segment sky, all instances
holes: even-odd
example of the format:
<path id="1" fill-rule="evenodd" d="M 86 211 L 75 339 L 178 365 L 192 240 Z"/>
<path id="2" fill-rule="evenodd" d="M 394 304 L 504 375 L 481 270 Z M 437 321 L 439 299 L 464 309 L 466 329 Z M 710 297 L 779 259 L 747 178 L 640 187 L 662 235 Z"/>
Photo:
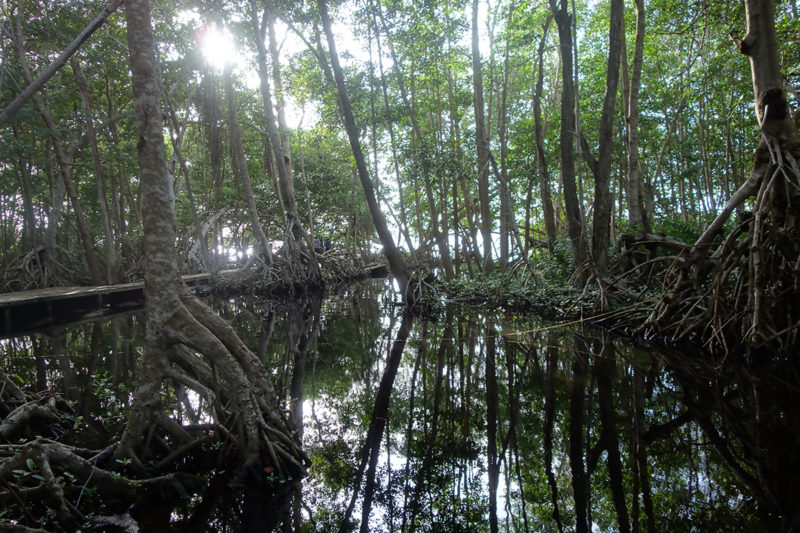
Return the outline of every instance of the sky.
<path id="1" fill-rule="evenodd" d="M 204 57 L 215 69 L 222 71 L 229 62 L 233 62 L 234 68 L 243 78 L 247 87 L 256 90 L 260 84 L 257 73 L 249 66 L 242 53 L 243 48 L 238 45 L 233 35 L 225 28 L 204 22 L 198 11 L 184 10 L 178 14 L 177 22 L 181 24 L 191 24 L 199 28 L 198 34 L 198 45 Z M 333 31 L 341 61 L 345 67 L 349 62 L 368 63 L 368 45 L 353 33 L 353 27 L 345 21 L 349 18 L 346 11 L 341 8 L 333 22 Z M 307 127 L 312 126 L 318 116 L 316 109 L 301 110 L 290 95 L 286 94 L 286 115 L 289 128 L 297 128 L 301 122 Z M 276 26 L 278 43 L 282 46 L 280 56 L 285 57 L 302 51 L 306 47 L 301 39 L 278 19 Z M 488 15 L 488 3 L 480 2 L 479 7 L 479 16 L 481 31 L 480 43 L 482 56 L 486 57 L 489 53 L 489 41 L 485 22 Z M 468 49 L 471 45 L 471 36 L 468 30 L 464 36 L 464 44 Z M 385 67 L 391 65 L 391 59 L 387 57 L 383 59 Z"/>

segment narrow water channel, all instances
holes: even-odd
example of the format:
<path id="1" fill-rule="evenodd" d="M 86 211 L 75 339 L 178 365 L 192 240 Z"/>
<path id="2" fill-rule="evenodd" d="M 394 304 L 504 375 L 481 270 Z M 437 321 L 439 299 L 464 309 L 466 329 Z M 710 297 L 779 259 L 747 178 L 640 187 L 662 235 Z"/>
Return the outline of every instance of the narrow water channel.
<path id="1" fill-rule="evenodd" d="M 710 361 L 692 353 L 668 353 L 640 346 L 583 325 L 553 326 L 529 316 L 511 316 L 449 305 L 435 322 L 403 316 L 380 283 L 368 283 L 319 299 L 278 301 L 239 296 L 209 301 L 267 366 L 313 463 L 306 478 L 294 483 L 240 487 L 227 473 L 210 468 L 199 491 L 161 509 L 150 500 L 128 510 L 144 531 L 774 531 L 799 526 L 800 484 L 800 382 L 795 361 L 762 362 Z M 27 391 L 53 391 L 73 403 L 82 447 L 101 449 L 120 435 L 137 377 L 137 360 L 143 337 L 143 316 L 131 313 L 0 341 L 1 372 Z M 178 385 L 166 400 L 185 424 L 211 421 L 196 398 Z M 90 493 L 73 503 L 84 514 L 92 513 Z"/>

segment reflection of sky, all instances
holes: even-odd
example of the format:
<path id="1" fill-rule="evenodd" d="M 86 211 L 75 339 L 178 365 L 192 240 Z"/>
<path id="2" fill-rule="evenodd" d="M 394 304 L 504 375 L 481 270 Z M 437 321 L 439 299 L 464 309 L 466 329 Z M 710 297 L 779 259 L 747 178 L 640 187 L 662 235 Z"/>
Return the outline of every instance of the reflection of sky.
<path id="1" fill-rule="evenodd" d="M 400 321 L 388 317 L 398 309 L 381 303 L 386 293 L 373 284 L 370 291 L 349 288 L 345 294 L 329 298 L 322 306 L 326 329 L 320 333 L 320 348 L 313 344 L 306 357 L 303 420 L 304 448 L 319 463 L 304 482 L 304 501 L 313 512 L 343 509 L 351 494 L 350 487 L 327 487 L 321 450 L 340 440 L 344 445 L 333 456 L 346 465 L 358 464 L 379 382 Z M 545 516 L 550 499 L 532 500 L 545 485 L 542 460 L 542 389 L 547 369 L 546 342 L 551 341 L 558 350 L 555 369 L 555 424 L 553 436 L 553 469 L 558 483 L 564 523 L 568 525 L 571 501 L 567 427 L 574 332 L 566 329 L 542 331 L 542 324 L 523 317 L 498 321 L 497 367 L 500 407 L 497 441 L 504 441 L 509 424 L 506 356 L 515 349 L 515 383 L 521 384 L 517 450 L 508 451 L 500 465 L 497 508 L 499 521 L 519 519 L 520 491 L 512 461 L 519 453 L 529 513 Z M 478 316 L 476 329 L 453 330 L 456 353 L 446 357 L 437 449 L 445 459 L 432 467 L 447 478 L 434 488 L 434 497 L 450 498 L 454 506 L 480 505 L 481 513 L 488 513 L 483 344 L 484 319 Z M 430 430 L 437 349 L 443 333 L 443 319 L 436 323 L 415 322 L 395 379 L 389 411 L 389 447 L 384 433 L 378 458 L 378 486 L 385 490 L 389 468 L 395 476 L 406 468 L 408 402 L 415 379 L 414 454 L 409 463 L 411 489 L 423 459 L 424 422 Z M 655 498 L 662 503 L 690 486 L 680 509 L 663 512 L 700 514 L 709 500 L 728 509 L 737 509 L 744 498 L 726 478 L 731 475 L 709 447 L 700 428 L 691 423 L 676 432 L 674 439 L 650 448 L 649 465 Z M 627 361 L 638 361 L 640 354 L 625 341 L 614 341 L 619 379 L 614 385 L 624 469 L 630 462 L 630 404 L 632 368 Z M 57 389 L 62 384 L 64 368 L 72 368 L 80 388 L 90 329 L 83 325 L 60 330 L 68 365 L 62 365 L 61 356 L 45 355 L 49 383 Z M 35 384 L 34 343 L 30 337 L 0 341 L 0 361 L 7 376 L 19 375 L 24 384 Z M 666 374 L 659 377 L 643 413 L 648 425 L 661 424 L 686 408 L 679 402 L 680 386 Z M 464 350 L 465 368 L 471 341 L 475 350 L 469 386 L 470 439 L 475 442 L 467 455 L 441 448 L 462 438 L 460 417 L 446 409 L 461 411 L 462 398 L 458 389 L 462 378 L 457 351 Z M 285 357 L 285 314 L 276 302 L 277 320 L 266 359 L 276 385 L 287 386 L 293 369 Z M 103 346 L 93 388 L 115 414 L 130 401 L 127 389 L 110 398 L 107 385 L 115 354 Z M 609 517 L 605 452 L 590 479 L 595 518 Z M 247 314 L 264 300 L 254 306 L 232 307 L 233 324 L 250 343 L 257 343 L 261 317 Z M 588 408 L 586 435 L 595 445 L 600 434 L 596 403 Z M 388 503 L 375 498 L 370 521 L 383 524 L 389 517 Z M 398 477 L 393 503 L 396 514 L 403 508 L 403 480 Z M 415 378 L 413 369 L 421 348 L 423 328 L 428 330 L 424 359 Z M 333 346 L 332 338 L 344 344 L 348 353 L 328 352 L 323 363 L 321 346 Z M 198 394 L 187 390 L 188 400 L 195 412 L 201 407 Z M 598 359 L 589 342 L 584 349 L 592 366 Z M 586 395 L 590 397 L 597 393 L 597 384 L 587 383 Z M 439 509 L 460 519 L 462 510 Z M 467 311 L 462 310 L 454 320 L 464 323 Z M 202 413 L 200 423 L 213 422 L 207 412 Z M 448 382 L 454 385 L 451 398 L 446 395 Z M 367 354 L 348 348 L 362 345 Z M 473 483 L 464 491 L 464 476 Z M 129 331 L 125 334 L 140 339 L 140 334 Z M 426 487 L 434 486 L 433 478 L 427 478 Z M 352 518 L 360 519 L 360 505 Z M 41 350 L 52 350 L 45 342 Z M 595 523 L 592 530 L 604 530 Z M 190 423 L 184 412 L 183 424 Z"/>

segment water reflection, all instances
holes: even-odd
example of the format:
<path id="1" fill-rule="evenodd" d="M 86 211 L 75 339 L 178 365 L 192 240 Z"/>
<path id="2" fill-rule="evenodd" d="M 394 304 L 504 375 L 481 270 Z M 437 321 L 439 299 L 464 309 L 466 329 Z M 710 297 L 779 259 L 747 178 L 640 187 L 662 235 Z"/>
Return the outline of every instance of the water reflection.
<path id="1" fill-rule="evenodd" d="M 627 531 L 788 530 L 798 526 L 798 446 L 800 377 L 793 361 L 746 365 L 732 361 L 708 362 L 698 356 L 645 351 L 596 329 L 551 327 L 532 318 L 486 314 L 474 309 L 448 307 L 436 323 L 415 320 L 386 305 L 383 285 L 365 283 L 326 299 L 312 298 L 278 302 L 242 297 L 213 300 L 213 307 L 236 327 L 241 337 L 270 370 L 313 466 L 302 482 L 241 487 L 230 471 L 209 470 L 206 484 L 157 513 L 150 501 L 129 511 L 146 530 L 305 531 Z M 56 391 L 75 406 L 76 428 L 42 428 L 51 439 L 72 431 L 86 448 L 101 448 L 118 435 L 135 386 L 137 350 L 142 340 L 142 318 L 130 316 L 1 342 L 3 378 L 26 390 Z M 186 424 L 200 424 L 202 408 L 178 387 L 170 401 Z M 84 497 L 80 510 L 88 514 L 93 499 Z"/>

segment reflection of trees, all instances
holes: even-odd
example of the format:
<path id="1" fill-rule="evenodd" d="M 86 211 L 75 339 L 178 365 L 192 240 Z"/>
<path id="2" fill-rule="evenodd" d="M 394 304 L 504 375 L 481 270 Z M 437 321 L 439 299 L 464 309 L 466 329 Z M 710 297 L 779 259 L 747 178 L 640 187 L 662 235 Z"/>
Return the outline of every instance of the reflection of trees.
<path id="1" fill-rule="evenodd" d="M 354 491 L 344 517 L 341 524 L 340 531 L 346 531 L 349 527 L 350 517 L 361 489 L 361 482 L 365 482 L 362 505 L 361 532 L 369 531 L 369 518 L 375 490 L 375 477 L 381 440 L 389 412 L 389 404 L 396 376 L 413 321 L 413 316 L 407 312 L 403 316 L 402 321 L 396 336 L 391 344 L 391 348 L 375 399 L 369 426 L 360 454 L 359 465 L 353 485 Z"/>
<path id="2" fill-rule="evenodd" d="M 219 307 L 249 346 L 258 346 L 261 363 L 272 369 L 285 407 L 314 463 L 310 476 L 301 483 L 231 490 L 232 473 L 212 473 L 206 485 L 194 487 L 196 497 L 175 509 L 167 504 L 161 516 L 136 516 L 155 523 L 171 513 L 188 530 L 205 524 L 242 530 L 267 520 L 284 529 L 329 530 L 348 526 L 346 508 L 363 529 L 491 531 L 493 515 L 501 531 L 557 531 L 577 529 L 582 519 L 588 529 L 630 531 L 753 529 L 788 530 L 796 521 L 797 482 L 792 476 L 797 466 L 798 375 L 789 362 L 749 368 L 729 361 L 720 369 L 699 359 L 671 354 L 651 357 L 592 331 L 538 330 L 536 323 L 450 309 L 436 322 L 420 322 L 412 331 L 409 317 L 381 322 L 378 291 L 356 289 L 323 303 L 315 299 L 266 303 L 253 297 L 229 299 Z M 122 424 L 136 373 L 135 348 L 142 334 L 139 318 L 129 317 L 106 324 L 55 332 L 48 338 L 5 341 L 4 375 L 0 375 L 0 433 L 10 441 L 39 434 L 51 438 L 73 438 L 76 445 L 102 449 Z M 205 414 L 187 390 L 173 388 L 164 397 L 164 405 L 179 421 L 203 424 Z M 34 433 L 17 432 L 6 422 L 11 412 L 33 400 L 40 406 L 24 408 Z M 49 388 L 75 395 L 70 417 L 63 416 L 66 403 L 43 391 Z M 10 491 L 0 489 L 0 503 L 11 505 L 14 518 L 24 518 Z M 85 478 L 64 484 L 65 500 L 74 502 Z M 197 452 L 193 462 L 213 469 L 216 455 Z M 176 496 L 163 485 L 148 486 L 149 495 Z M 82 496 L 81 506 L 100 504 L 96 493 Z M 132 512 L 142 512 L 154 499 L 148 495 Z M 91 414 L 74 427 L 74 414 Z M 89 476 L 87 464 L 69 465 Z M 97 484 L 112 489 L 110 477 Z"/>
<path id="3" fill-rule="evenodd" d="M 688 416 L 699 426 L 718 459 L 729 469 L 743 493 L 751 496 L 756 507 L 757 517 L 768 529 L 790 531 L 800 527 L 800 482 L 794 473 L 800 470 L 797 428 L 800 423 L 800 375 L 792 361 L 781 361 L 769 364 L 748 364 L 738 361 L 726 361 L 722 367 L 698 358 L 673 355 L 666 359 L 680 386 Z"/>
<path id="4" fill-rule="evenodd" d="M 404 418 L 386 427 L 389 454 L 401 452 L 405 466 L 377 471 L 375 501 L 382 503 L 385 526 L 402 530 L 435 527 L 458 529 L 459 525 L 490 529 L 493 513 L 491 483 L 497 480 L 497 516 L 521 531 L 573 528 L 632 531 L 701 527 L 710 529 L 752 523 L 760 518 L 733 501 L 750 499 L 751 489 L 734 476 L 744 448 L 735 442 L 724 445 L 740 455 L 715 450 L 728 440 L 730 429 L 716 429 L 719 439 L 694 415 L 688 417 L 672 376 L 659 370 L 660 365 L 628 349 L 621 350 L 611 338 L 586 331 L 578 338 L 563 333 L 534 334 L 523 341 L 504 323 L 501 329 L 503 341 L 492 348 L 491 329 L 481 331 L 478 320 L 450 315 L 438 324 L 420 324 L 419 352 L 404 363 L 405 385 L 395 386 L 393 403 Z M 715 410 L 706 420 L 718 425 L 722 420 Z M 471 443 L 485 439 L 488 445 L 476 449 Z M 542 360 L 538 360 L 536 346 L 542 346 Z"/>

